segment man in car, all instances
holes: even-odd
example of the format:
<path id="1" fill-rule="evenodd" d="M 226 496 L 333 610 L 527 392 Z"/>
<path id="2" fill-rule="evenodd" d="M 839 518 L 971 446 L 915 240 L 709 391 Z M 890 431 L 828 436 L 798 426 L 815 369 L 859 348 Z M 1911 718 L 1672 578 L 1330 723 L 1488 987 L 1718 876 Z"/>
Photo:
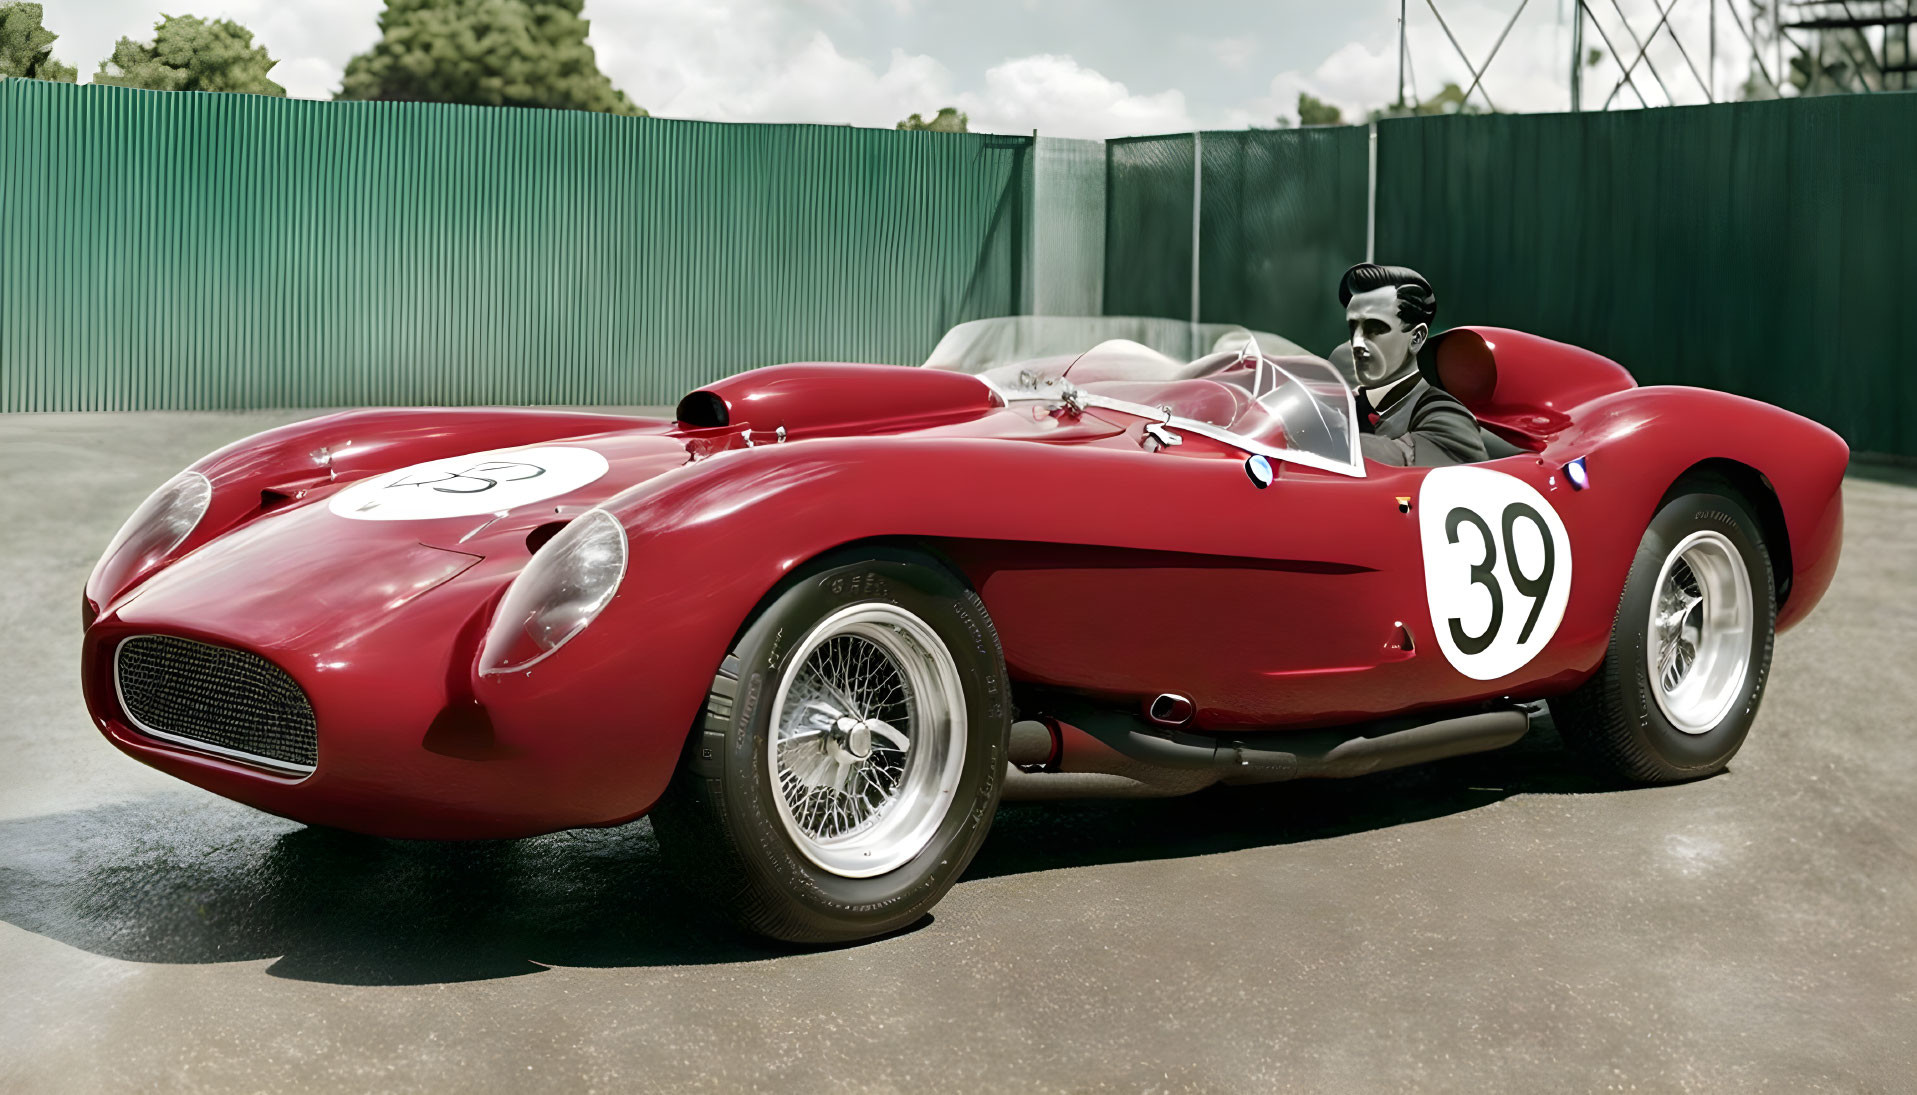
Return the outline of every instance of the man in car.
<path id="1" fill-rule="evenodd" d="M 1435 292 L 1425 278 L 1409 268 L 1362 263 L 1349 269 L 1341 278 L 1337 296 L 1347 311 L 1348 349 L 1358 385 L 1355 395 L 1361 450 L 1367 459 L 1398 466 L 1439 466 L 1487 460 L 1487 452 L 1475 417 L 1457 398 L 1425 381 L 1417 366 L 1417 355 L 1428 339 L 1436 308 Z"/>

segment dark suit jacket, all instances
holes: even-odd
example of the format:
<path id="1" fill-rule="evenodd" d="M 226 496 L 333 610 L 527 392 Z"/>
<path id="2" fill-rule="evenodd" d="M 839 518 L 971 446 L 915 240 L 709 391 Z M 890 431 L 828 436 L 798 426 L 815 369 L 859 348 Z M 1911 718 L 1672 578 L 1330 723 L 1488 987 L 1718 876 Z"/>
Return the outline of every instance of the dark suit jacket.
<path id="1" fill-rule="evenodd" d="M 1373 407 L 1365 390 L 1355 392 L 1362 456 L 1396 466 L 1442 466 L 1487 460 L 1488 454 L 1475 416 L 1455 397 L 1429 383 L 1417 372 L 1383 394 L 1383 407 Z"/>

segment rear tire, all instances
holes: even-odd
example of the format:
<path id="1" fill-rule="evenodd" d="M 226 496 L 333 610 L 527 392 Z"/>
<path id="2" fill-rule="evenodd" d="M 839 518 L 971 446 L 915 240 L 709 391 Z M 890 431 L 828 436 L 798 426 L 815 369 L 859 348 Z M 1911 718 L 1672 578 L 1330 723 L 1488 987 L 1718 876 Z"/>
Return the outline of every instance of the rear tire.
<path id="1" fill-rule="evenodd" d="M 662 849 L 691 887 L 750 931 L 793 943 L 834 943 L 879 936 L 919 921 L 956 881 L 983 842 L 1000 797 L 1008 745 L 1010 707 L 1002 649 L 981 600 L 949 571 L 914 553 L 879 549 L 827 561 L 780 593 L 746 629 L 722 663 L 672 788 L 651 815 Z"/>
<path id="2" fill-rule="evenodd" d="M 1666 501 L 1648 526 L 1627 577 L 1605 659 L 1594 677 L 1576 690 L 1549 703 L 1563 739 L 1605 775 L 1641 783 L 1669 783 L 1719 773 L 1740 748 L 1758 711 L 1767 677 L 1774 637 L 1775 601 L 1771 564 L 1758 524 L 1741 501 L 1713 483 Z"/>

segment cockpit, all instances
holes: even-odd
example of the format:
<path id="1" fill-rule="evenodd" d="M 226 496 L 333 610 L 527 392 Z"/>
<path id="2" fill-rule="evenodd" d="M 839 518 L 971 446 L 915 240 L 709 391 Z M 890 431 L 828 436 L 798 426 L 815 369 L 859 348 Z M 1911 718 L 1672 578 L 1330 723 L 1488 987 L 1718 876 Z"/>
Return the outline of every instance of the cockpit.
<path id="1" fill-rule="evenodd" d="M 1337 368 L 1282 337 L 1233 325 L 1197 324 L 1143 317 L 1065 317 L 1021 316 L 975 321 L 952 328 L 926 361 L 926 367 L 977 374 L 1009 401 L 1035 400 L 1109 409 L 1159 421 L 1169 430 L 1199 434 L 1248 453 L 1362 477 L 1352 392 Z"/>

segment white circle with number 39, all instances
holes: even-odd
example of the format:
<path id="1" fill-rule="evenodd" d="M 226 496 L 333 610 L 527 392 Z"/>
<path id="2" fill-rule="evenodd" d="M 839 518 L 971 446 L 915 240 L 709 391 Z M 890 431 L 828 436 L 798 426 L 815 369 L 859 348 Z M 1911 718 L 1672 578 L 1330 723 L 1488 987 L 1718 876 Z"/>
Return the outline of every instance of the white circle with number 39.
<path id="1" fill-rule="evenodd" d="M 1572 551 L 1566 528 L 1548 501 L 1534 487 L 1511 475 L 1475 466 L 1436 468 L 1424 478 L 1417 498 L 1427 600 L 1436 641 L 1448 661 L 1467 678 L 1490 681 L 1512 674 L 1532 660 L 1555 634 L 1567 605 L 1572 575 Z"/>

